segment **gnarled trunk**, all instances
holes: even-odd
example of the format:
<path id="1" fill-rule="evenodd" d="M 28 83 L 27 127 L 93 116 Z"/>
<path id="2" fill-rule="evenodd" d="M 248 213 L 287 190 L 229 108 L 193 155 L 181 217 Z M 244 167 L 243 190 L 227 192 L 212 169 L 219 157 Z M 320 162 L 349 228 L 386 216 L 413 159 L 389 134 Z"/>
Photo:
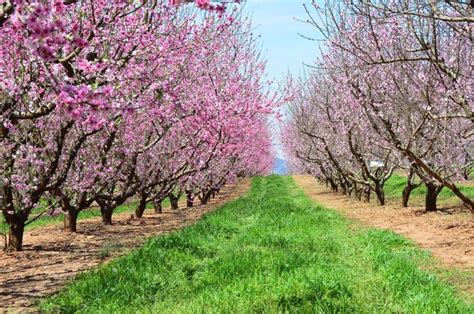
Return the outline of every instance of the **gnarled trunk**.
<path id="1" fill-rule="evenodd" d="M 21 251 L 22 249 L 24 230 L 25 229 L 26 215 L 19 213 L 15 213 L 6 217 L 7 222 L 9 226 L 8 241 L 6 246 L 6 250 L 10 252 L 17 251 Z"/>
<path id="2" fill-rule="evenodd" d="M 75 233 L 77 232 L 77 222 L 78 216 L 80 211 L 75 209 L 76 208 L 70 208 L 65 212 L 64 219 L 64 230 L 66 230 L 70 232 Z"/>
<path id="3" fill-rule="evenodd" d="M 348 197 L 351 197 L 354 190 L 354 184 L 352 183 L 347 183 L 347 189 Z"/>
<path id="4" fill-rule="evenodd" d="M 354 194 L 355 198 L 360 201 L 361 201 L 362 197 L 362 193 L 363 191 L 362 189 L 357 182 L 354 182 L 353 184 Z"/>
<path id="5" fill-rule="evenodd" d="M 147 193 L 143 192 L 142 191 L 139 195 L 139 203 L 135 211 L 135 216 L 138 218 L 142 218 L 144 212 L 146 208 L 147 202 Z"/>
<path id="6" fill-rule="evenodd" d="M 411 193 L 413 189 L 413 188 L 410 187 L 412 186 L 407 184 L 404 188 L 402 194 L 402 207 L 408 207 L 409 200 Z"/>
<path id="7" fill-rule="evenodd" d="M 153 199 L 153 204 L 155 214 L 156 213 L 162 213 L 162 200 L 158 199 L 154 198 L 156 199 Z"/>
<path id="8" fill-rule="evenodd" d="M 61 201 L 62 206 L 62 210 L 64 214 L 64 230 L 67 231 L 74 233 L 77 232 L 77 221 L 80 210 L 80 209 L 71 205 L 70 200 L 70 199 L 64 196 L 62 196 Z"/>
<path id="9" fill-rule="evenodd" d="M 194 199 L 192 191 L 188 191 L 186 192 L 187 198 L 186 203 L 188 208 L 189 208 L 193 207 Z"/>
<path id="10" fill-rule="evenodd" d="M 381 182 L 376 182 L 375 185 L 374 191 L 376 194 L 379 205 L 384 206 L 385 204 L 385 197 L 383 188 L 383 184 L 379 183 Z"/>
<path id="11" fill-rule="evenodd" d="M 208 198 L 205 194 L 201 199 L 200 197 L 200 204 L 202 205 L 206 205 L 208 202 Z"/>
<path id="12" fill-rule="evenodd" d="M 203 190 L 202 192 L 202 196 L 200 197 L 200 201 L 201 205 L 206 205 L 209 201 L 211 197 L 212 194 L 212 190 Z"/>
<path id="13" fill-rule="evenodd" d="M 442 189 L 444 187 L 442 186 L 438 186 L 435 184 L 431 182 L 425 184 L 426 188 L 427 188 L 427 192 L 425 200 L 425 208 L 426 212 L 437 211 L 437 199 L 438 195 Z"/>
<path id="14" fill-rule="evenodd" d="M 171 207 L 174 211 L 175 210 L 179 209 L 179 205 L 178 203 L 179 197 L 178 197 L 173 194 L 169 194 L 169 196 Z"/>
<path id="15" fill-rule="evenodd" d="M 413 190 L 420 186 L 420 184 L 415 184 L 414 182 L 415 170 L 411 167 L 408 175 L 407 180 L 407 181 L 402 193 L 402 206 L 404 207 L 408 207 L 408 204 L 411 193 Z"/>
<path id="16" fill-rule="evenodd" d="M 113 207 L 105 205 L 101 205 L 100 207 L 102 219 L 103 224 L 106 225 L 112 225 L 112 221 Z"/>
<path id="17" fill-rule="evenodd" d="M 419 184 L 414 184 L 408 181 L 404 188 L 402 194 L 402 206 L 404 207 L 408 207 L 409 199 L 411 195 L 411 192 L 419 186 Z"/>
<path id="18" fill-rule="evenodd" d="M 329 179 L 329 182 L 331 190 L 336 193 L 338 192 L 338 185 L 333 181 L 335 180 Z"/>
<path id="19" fill-rule="evenodd" d="M 368 203 L 369 201 L 370 203 L 370 198 L 371 192 L 370 188 L 367 186 L 365 187 L 364 187 L 363 191 L 364 197 L 364 201 Z"/>
<path id="20" fill-rule="evenodd" d="M 346 185 L 343 183 L 341 183 L 341 193 L 344 195 L 348 194 L 347 193 Z"/>

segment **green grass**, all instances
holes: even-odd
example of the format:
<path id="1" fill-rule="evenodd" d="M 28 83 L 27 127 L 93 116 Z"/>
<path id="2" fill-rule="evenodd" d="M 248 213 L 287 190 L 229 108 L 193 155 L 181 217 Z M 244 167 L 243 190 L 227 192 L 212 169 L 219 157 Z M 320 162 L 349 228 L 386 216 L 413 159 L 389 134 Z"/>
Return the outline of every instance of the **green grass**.
<path id="1" fill-rule="evenodd" d="M 396 199 L 401 200 L 403 190 L 405 186 L 406 182 L 406 177 L 398 174 L 393 174 L 387 181 L 384 187 L 385 194 L 387 198 Z M 452 191 L 445 187 L 438 196 L 438 200 L 441 205 L 451 205 L 462 202 L 459 199 Z M 413 190 L 410 197 L 411 203 L 422 205 L 426 194 L 426 188 L 423 184 L 414 190 Z M 474 186 L 464 186 L 461 184 L 457 186 L 465 195 L 474 200 Z"/>
<path id="2" fill-rule="evenodd" d="M 141 248 L 91 272 L 80 275 L 59 294 L 41 302 L 40 307 L 43 312 L 120 313 L 269 313 L 277 312 L 300 313 L 474 313 L 474 307 L 459 296 L 453 287 L 441 281 L 431 272 L 420 270 L 419 266 L 431 260 L 428 253 L 419 249 L 403 237 L 388 231 L 355 228 L 350 222 L 334 211 L 318 207 L 298 189 L 290 177 L 254 178 L 250 194 L 227 204 L 188 228 L 150 240 Z"/>

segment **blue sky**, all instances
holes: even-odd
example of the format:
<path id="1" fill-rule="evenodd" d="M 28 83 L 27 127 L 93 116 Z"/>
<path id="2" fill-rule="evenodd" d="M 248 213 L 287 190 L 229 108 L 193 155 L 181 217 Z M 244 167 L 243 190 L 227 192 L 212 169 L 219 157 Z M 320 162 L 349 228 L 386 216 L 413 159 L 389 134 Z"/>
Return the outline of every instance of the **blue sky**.
<path id="1" fill-rule="evenodd" d="M 303 63 L 312 64 L 318 54 L 318 43 L 301 37 L 299 34 L 309 37 L 313 37 L 317 36 L 317 31 L 314 27 L 297 20 L 307 20 L 307 14 L 302 3 L 310 4 L 310 0 L 247 0 L 244 6 L 244 14 L 251 16 L 253 24 L 255 28 L 255 34 L 261 35 L 260 42 L 263 54 L 267 61 L 267 68 L 268 78 L 276 81 L 274 87 L 277 88 L 279 82 L 284 82 L 288 72 L 296 77 L 303 73 L 304 69 Z M 278 123 L 273 122 L 274 144 L 278 158 L 284 158 L 279 139 Z"/>
<path id="2" fill-rule="evenodd" d="M 303 62 L 311 64 L 315 59 L 318 53 L 317 42 L 302 38 L 299 33 L 309 37 L 315 36 L 317 33 L 314 27 L 298 21 L 294 19 L 306 20 L 307 16 L 302 3 L 310 3 L 310 0 L 247 0 L 244 6 L 244 13 L 252 16 L 253 24 L 256 28 L 255 33 L 261 35 L 261 39 L 262 51 L 267 60 L 267 71 L 270 78 L 280 81 L 286 77 L 286 73 L 289 71 L 296 76 L 303 71 Z"/>

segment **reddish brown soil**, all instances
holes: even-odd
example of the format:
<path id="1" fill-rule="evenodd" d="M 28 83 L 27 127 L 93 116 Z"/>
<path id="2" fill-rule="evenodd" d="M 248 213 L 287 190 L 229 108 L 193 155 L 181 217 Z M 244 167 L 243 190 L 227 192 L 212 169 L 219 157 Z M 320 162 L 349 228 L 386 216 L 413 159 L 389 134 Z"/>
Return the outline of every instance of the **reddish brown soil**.
<path id="1" fill-rule="evenodd" d="M 474 222 L 469 212 L 460 210 L 447 212 L 424 213 L 422 207 L 413 207 L 403 208 L 400 204 L 390 203 L 385 206 L 378 206 L 375 202 L 365 203 L 340 194 L 334 194 L 324 185 L 319 183 L 310 176 L 294 176 L 295 182 L 302 187 L 306 194 L 318 203 L 328 208 L 334 209 L 342 213 L 346 216 L 362 223 L 363 225 L 392 230 L 413 240 L 421 247 L 428 250 L 446 266 L 460 268 L 468 271 L 472 276 L 474 269 Z M 471 276 L 469 287 L 461 287 L 474 295 L 474 277 Z"/>
<path id="2" fill-rule="evenodd" d="M 237 198 L 246 193 L 250 187 L 250 180 L 244 180 L 235 185 L 229 185 L 223 188 L 219 196 L 214 199 L 207 205 L 201 205 L 188 209 L 173 211 L 166 211 L 162 214 L 146 213 L 142 219 L 133 219 L 130 213 L 119 214 L 113 217 L 114 224 L 110 226 L 103 226 L 99 218 L 87 219 L 78 222 L 79 233 L 74 234 L 63 231 L 60 225 L 55 225 L 37 229 L 25 234 L 24 243 L 24 251 L 8 254 L 0 252 L 0 313 L 11 312 L 35 312 L 34 302 L 39 298 L 53 294 L 61 288 L 74 276 L 79 273 L 92 268 L 143 244 L 147 238 L 180 229 L 195 222 L 205 214 L 213 210 L 224 203 Z M 184 202 L 180 207 L 185 208 Z"/>
<path id="3" fill-rule="evenodd" d="M 391 230 L 404 235 L 416 241 L 421 247 L 431 250 L 433 254 L 448 265 L 457 266 L 470 270 L 474 270 L 474 222 L 468 212 L 458 211 L 448 213 L 442 212 L 424 213 L 421 207 L 412 207 L 404 208 L 396 204 L 390 204 L 386 206 L 378 206 L 375 202 L 364 203 L 340 194 L 335 194 L 310 176 L 294 176 L 296 183 L 300 185 L 309 196 L 323 206 L 337 210 L 350 218 L 358 220 L 367 225 Z"/>

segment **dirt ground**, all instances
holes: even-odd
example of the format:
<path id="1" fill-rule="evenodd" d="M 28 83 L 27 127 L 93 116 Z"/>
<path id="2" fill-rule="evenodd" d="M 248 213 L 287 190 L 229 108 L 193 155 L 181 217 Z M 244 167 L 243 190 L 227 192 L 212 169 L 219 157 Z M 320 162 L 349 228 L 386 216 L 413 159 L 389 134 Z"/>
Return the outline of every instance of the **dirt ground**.
<path id="1" fill-rule="evenodd" d="M 357 220 L 364 225 L 391 230 L 415 241 L 420 247 L 431 251 L 433 256 L 439 260 L 445 266 L 458 268 L 469 271 L 470 275 L 474 273 L 474 220 L 469 212 L 459 210 L 447 212 L 424 213 L 422 207 L 412 207 L 404 208 L 399 204 L 391 202 L 385 206 L 378 206 L 375 202 L 365 203 L 340 194 L 335 194 L 324 185 L 319 183 L 312 176 L 294 176 L 295 182 L 302 187 L 306 194 L 318 203 L 328 208 L 334 209 L 342 213 L 347 217 Z M 474 296 L 474 277 L 470 276 L 467 281 L 461 288 L 470 294 Z"/>
<path id="2" fill-rule="evenodd" d="M 194 223 L 204 215 L 224 203 L 242 196 L 250 189 L 250 180 L 246 179 L 234 185 L 227 185 L 222 189 L 220 194 L 207 205 L 200 205 L 190 209 L 182 209 L 175 211 L 166 211 L 161 214 L 146 212 L 142 219 L 133 219 L 130 213 L 122 213 L 113 217 L 114 224 L 110 226 L 103 226 L 98 218 L 79 220 L 78 225 L 79 233 L 75 234 L 63 231 L 60 224 L 36 229 L 26 233 L 24 240 L 24 251 L 8 254 L 0 253 L 0 313 L 21 312 L 35 312 L 34 304 L 37 299 L 55 293 L 66 284 L 68 280 L 77 274 L 94 267 L 141 245 L 147 238 L 179 229 Z M 184 202 L 179 208 L 185 208 Z"/>

